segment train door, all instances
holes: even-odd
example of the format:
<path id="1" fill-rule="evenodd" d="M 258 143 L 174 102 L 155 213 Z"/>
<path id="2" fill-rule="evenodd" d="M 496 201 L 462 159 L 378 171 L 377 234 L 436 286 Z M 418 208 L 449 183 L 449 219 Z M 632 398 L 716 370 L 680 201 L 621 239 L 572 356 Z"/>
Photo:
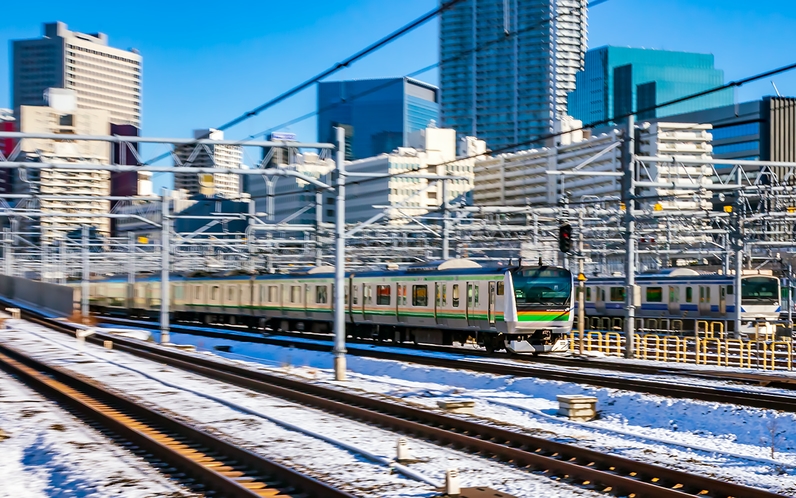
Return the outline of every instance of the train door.
<path id="1" fill-rule="evenodd" d="M 472 321 L 474 320 L 474 316 L 472 317 L 470 315 L 474 313 L 473 306 L 473 282 L 466 282 L 466 304 L 465 315 L 468 322 L 468 325 L 472 325 Z"/>
<path id="2" fill-rule="evenodd" d="M 706 286 L 699 286 L 699 302 L 698 307 L 700 314 L 705 315 L 709 314 L 711 310 L 711 295 L 709 286 L 705 285 Z"/>
<path id="3" fill-rule="evenodd" d="M 599 315 L 604 315 L 606 312 L 606 305 L 605 301 L 606 297 L 604 287 L 598 286 L 594 288 L 595 292 L 595 308 Z"/>
<path id="4" fill-rule="evenodd" d="M 489 284 L 488 295 L 488 320 L 491 325 L 495 325 L 495 313 L 496 291 L 496 282 L 490 280 Z"/>
<path id="5" fill-rule="evenodd" d="M 680 310 L 679 299 L 679 286 L 669 286 L 669 291 L 668 310 L 670 314 L 675 315 L 679 314 Z"/>
<path id="6" fill-rule="evenodd" d="M 727 310 L 726 309 L 726 303 L 727 299 L 726 295 L 727 287 L 720 284 L 719 289 L 719 312 L 721 315 L 725 315 Z"/>
<path id="7" fill-rule="evenodd" d="M 441 305 L 441 284 L 436 281 L 434 285 L 435 289 L 434 310 L 434 318 L 438 321 L 437 319 L 438 311 Z"/>

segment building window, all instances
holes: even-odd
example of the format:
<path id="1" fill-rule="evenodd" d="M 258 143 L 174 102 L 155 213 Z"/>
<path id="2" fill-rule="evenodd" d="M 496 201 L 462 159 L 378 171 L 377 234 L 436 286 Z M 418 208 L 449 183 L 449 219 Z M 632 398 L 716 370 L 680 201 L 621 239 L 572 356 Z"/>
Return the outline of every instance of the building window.
<path id="1" fill-rule="evenodd" d="M 218 299 L 219 290 L 219 286 L 215 285 L 217 286 L 213 286 L 211 290 L 211 300 L 213 300 L 214 301 Z"/>

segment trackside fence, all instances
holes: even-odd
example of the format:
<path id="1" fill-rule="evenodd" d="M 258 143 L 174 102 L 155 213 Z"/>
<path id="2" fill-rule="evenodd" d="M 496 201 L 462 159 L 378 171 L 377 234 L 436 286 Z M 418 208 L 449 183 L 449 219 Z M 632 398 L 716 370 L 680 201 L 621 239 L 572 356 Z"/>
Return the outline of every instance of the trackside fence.
<path id="1" fill-rule="evenodd" d="M 60 316 L 71 316 L 74 310 L 74 289 L 71 287 L 4 275 L 0 275 L 0 296 L 12 300 L 20 301 L 38 309 L 46 310 Z"/>
<path id="2" fill-rule="evenodd" d="M 635 355 L 636 359 L 664 362 L 771 370 L 793 370 L 793 343 L 791 339 L 765 333 L 752 334 L 749 338 L 743 339 L 728 338 L 718 334 L 711 334 L 709 327 L 703 336 L 684 336 L 661 333 L 645 333 L 635 334 Z M 610 331 L 585 331 L 582 350 L 588 353 L 598 353 L 606 356 L 625 357 L 625 337 L 621 333 Z M 574 329 L 570 335 L 570 351 L 575 353 L 580 351 L 580 333 Z"/>

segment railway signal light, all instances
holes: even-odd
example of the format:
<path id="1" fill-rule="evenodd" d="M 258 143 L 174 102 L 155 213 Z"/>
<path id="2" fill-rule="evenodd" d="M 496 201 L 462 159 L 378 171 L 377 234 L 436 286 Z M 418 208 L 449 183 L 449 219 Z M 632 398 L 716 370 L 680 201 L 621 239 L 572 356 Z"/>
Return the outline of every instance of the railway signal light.
<path id="1" fill-rule="evenodd" d="M 559 236 L 558 240 L 559 244 L 559 250 L 562 252 L 567 253 L 571 252 L 572 248 L 572 226 L 569 224 L 564 224 L 559 227 Z"/>

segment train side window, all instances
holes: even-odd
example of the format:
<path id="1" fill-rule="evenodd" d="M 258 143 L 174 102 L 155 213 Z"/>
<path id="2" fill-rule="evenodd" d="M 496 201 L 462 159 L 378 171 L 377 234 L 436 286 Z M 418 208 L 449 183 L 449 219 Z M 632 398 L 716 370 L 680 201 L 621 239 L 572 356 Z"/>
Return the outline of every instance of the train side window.
<path id="1" fill-rule="evenodd" d="M 260 303 L 261 303 L 265 302 L 266 298 L 266 286 L 264 285 L 260 285 L 259 288 L 259 299 Z"/>
<path id="2" fill-rule="evenodd" d="M 301 286 L 291 286 L 290 289 L 290 302 L 293 303 L 300 303 L 301 293 Z"/>
<path id="3" fill-rule="evenodd" d="M 591 289 L 592 288 L 586 287 L 585 291 L 586 291 L 585 297 L 585 301 L 591 301 Z"/>
<path id="4" fill-rule="evenodd" d="M 195 299 L 197 300 L 201 300 L 202 296 L 202 286 L 200 285 L 196 285 L 195 288 Z"/>
<path id="5" fill-rule="evenodd" d="M 181 285 L 177 285 L 175 288 L 175 299 L 182 299 L 183 297 L 183 286 Z"/>
<path id="6" fill-rule="evenodd" d="M 230 301 L 234 301 L 235 299 L 235 288 L 234 286 L 230 286 L 229 285 L 227 295 L 228 293 L 227 300 Z"/>
<path id="7" fill-rule="evenodd" d="M 711 300 L 711 296 L 710 287 L 705 287 L 705 302 L 708 302 L 708 304 Z"/>
<path id="8" fill-rule="evenodd" d="M 447 284 L 442 284 L 442 306 L 447 306 Z"/>
<path id="9" fill-rule="evenodd" d="M 705 302 L 705 287 L 699 287 L 699 302 L 701 303 Z"/>
<path id="10" fill-rule="evenodd" d="M 439 307 L 441 304 L 441 285 L 436 283 L 435 288 L 435 306 Z"/>
<path id="11" fill-rule="evenodd" d="M 452 288 L 452 306 L 454 307 L 458 307 L 460 306 L 459 285 L 460 284 L 454 284 Z"/>
<path id="12" fill-rule="evenodd" d="M 428 306 L 428 294 L 427 285 L 413 285 L 412 288 L 413 292 L 412 299 L 412 306 Z"/>
<path id="13" fill-rule="evenodd" d="M 693 288 L 691 287 L 686 287 L 685 294 L 685 301 L 690 304 L 693 300 Z"/>
<path id="14" fill-rule="evenodd" d="M 734 286 L 732 285 L 728 285 L 727 287 L 726 294 L 729 295 L 733 295 L 734 293 Z"/>
<path id="15" fill-rule="evenodd" d="M 316 304 L 326 304 L 328 301 L 328 290 L 326 285 L 316 285 Z"/>
<path id="16" fill-rule="evenodd" d="M 611 302 L 621 302 L 625 301 L 625 287 L 610 287 L 610 298 Z"/>
<path id="17" fill-rule="evenodd" d="M 407 295 L 408 297 L 407 286 L 405 285 L 402 286 L 403 291 L 402 304 L 405 305 L 407 304 Z"/>
<path id="18" fill-rule="evenodd" d="M 274 303 L 278 302 L 278 286 L 272 285 L 268 287 L 268 302 Z"/>
<path id="19" fill-rule="evenodd" d="M 477 307 L 479 304 L 479 288 L 480 288 L 479 284 L 474 284 L 474 305 Z"/>
<path id="20" fill-rule="evenodd" d="M 679 301 L 679 287 L 675 286 L 669 286 L 669 303 L 678 303 Z"/>
<path id="21" fill-rule="evenodd" d="M 377 305 L 391 305 L 391 285 L 378 285 L 376 290 L 377 294 Z"/>
<path id="22" fill-rule="evenodd" d="M 353 288 L 353 304 L 356 305 L 358 304 L 358 285 L 354 285 Z"/>
<path id="23" fill-rule="evenodd" d="M 649 302 L 657 302 L 655 303 L 663 302 L 663 291 L 662 287 L 648 287 L 646 290 L 646 301 Z"/>
<path id="24" fill-rule="evenodd" d="M 214 285 L 211 290 L 211 300 L 215 300 L 214 301 L 218 299 L 219 291 L 219 286 L 215 285 Z"/>
<path id="25" fill-rule="evenodd" d="M 496 287 L 496 293 L 499 297 L 500 296 L 504 295 L 504 282 L 500 281 L 498 281 Z"/>

